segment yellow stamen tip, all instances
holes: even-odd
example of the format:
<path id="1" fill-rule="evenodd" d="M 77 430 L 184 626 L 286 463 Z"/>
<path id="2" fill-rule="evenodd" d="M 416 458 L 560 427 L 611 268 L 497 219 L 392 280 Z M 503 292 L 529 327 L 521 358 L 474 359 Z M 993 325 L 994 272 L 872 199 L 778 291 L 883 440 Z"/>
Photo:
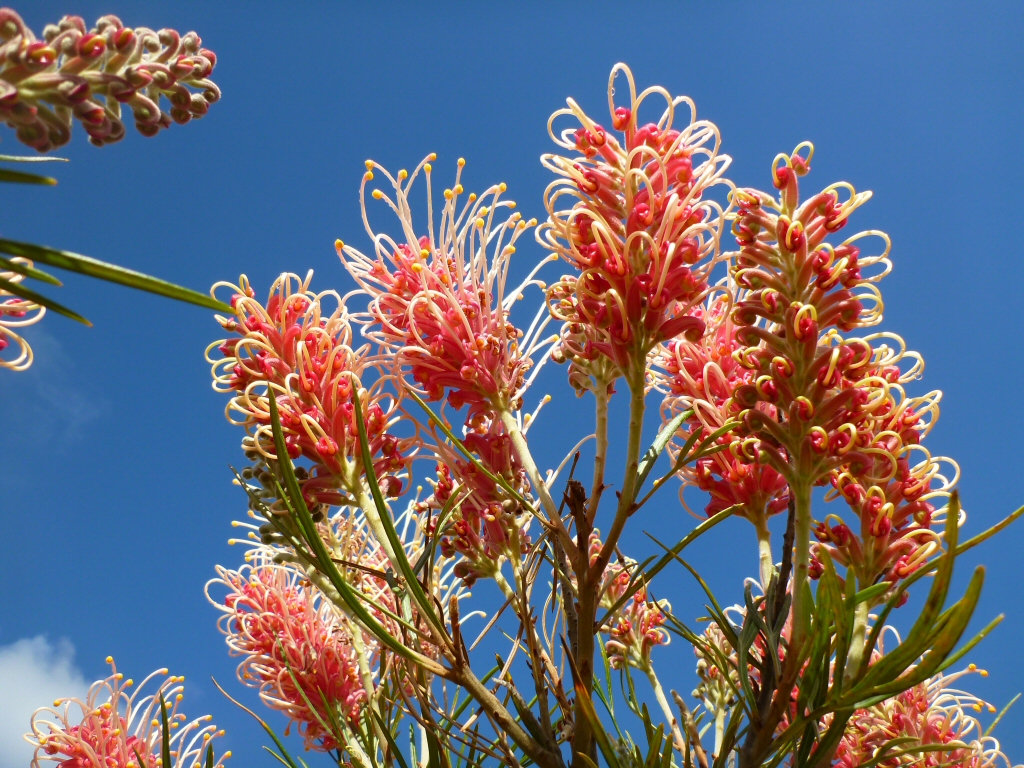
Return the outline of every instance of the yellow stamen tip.
<path id="1" fill-rule="evenodd" d="M 457 161 L 458 166 L 461 167 L 465 166 L 466 162 L 466 160 L 465 159 L 460 157 Z"/>
<path id="2" fill-rule="evenodd" d="M 364 179 L 365 181 L 369 181 L 373 180 L 374 176 L 374 175 L 371 171 L 367 171 L 364 175 Z"/>
<path id="3" fill-rule="evenodd" d="M 403 169 L 401 169 L 398 173 L 398 178 L 399 180 L 403 180 L 407 178 L 408 174 L 407 170 Z"/>
<path id="4" fill-rule="evenodd" d="M 374 167 L 374 161 L 368 159 L 368 160 L 365 161 L 365 166 L 367 170 L 367 171 L 371 171 Z"/>
<path id="5" fill-rule="evenodd" d="M 507 189 L 507 185 L 503 182 L 499 184 L 498 188 L 500 192 L 505 192 Z"/>
<path id="6" fill-rule="evenodd" d="M 461 184 L 457 184 L 454 188 L 454 193 L 458 195 L 458 194 L 462 194 L 464 192 L 464 188 Z"/>
<path id="7" fill-rule="evenodd" d="M 380 189 L 375 189 L 372 193 L 372 197 L 375 199 L 379 200 L 383 198 L 383 194 Z"/>
<path id="8" fill-rule="evenodd" d="M 112 656 L 107 656 L 105 661 L 106 661 L 107 664 L 112 664 L 113 662 L 114 661 Z"/>
<path id="9" fill-rule="evenodd" d="M 429 174 L 432 170 L 432 166 L 430 163 L 426 163 L 423 167 L 424 167 L 424 171 Z"/>
<path id="10" fill-rule="evenodd" d="M 483 219 L 479 218 L 475 221 L 475 226 L 478 228 L 482 228 L 484 227 L 484 223 Z"/>

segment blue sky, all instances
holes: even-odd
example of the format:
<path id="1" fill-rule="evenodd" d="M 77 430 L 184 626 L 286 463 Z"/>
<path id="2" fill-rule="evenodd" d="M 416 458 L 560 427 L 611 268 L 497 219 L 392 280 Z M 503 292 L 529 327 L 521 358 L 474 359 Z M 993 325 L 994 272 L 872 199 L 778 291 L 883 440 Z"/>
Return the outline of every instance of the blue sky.
<path id="1" fill-rule="evenodd" d="M 351 286 L 333 251 L 335 238 L 365 246 L 356 193 L 367 156 L 397 170 L 435 150 L 441 179 L 459 156 L 467 158 L 467 190 L 504 180 L 526 216 L 542 218 L 541 193 L 550 179 L 537 157 L 552 149 L 544 130 L 547 117 L 571 95 L 593 114 L 604 115 L 606 75 L 617 60 L 630 64 L 641 86 L 658 84 L 695 98 L 699 115 L 718 123 L 736 184 L 768 187 L 771 158 L 808 138 L 816 144 L 810 188 L 842 179 L 876 194 L 851 225 L 890 233 L 895 270 L 883 283 L 887 329 L 899 333 L 927 359 L 926 374 L 913 393 L 943 389 L 942 418 L 927 442 L 933 452 L 959 461 L 969 530 L 976 532 L 1024 503 L 1021 476 L 1024 248 L 1021 244 L 1024 5 L 1017 3 L 789 3 L 499 4 L 158 2 L 33 0 L 17 7 L 35 31 L 67 14 L 119 14 L 127 25 L 196 30 L 220 58 L 214 78 L 225 94 L 205 119 L 147 140 L 131 132 L 122 144 L 96 150 L 77 129 L 56 189 L 5 188 L 0 224 L 6 237 L 42 242 L 110 260 L 201 289 L 245 271 L 262 293 L 279 271 L 316 269 L 315 287 Z M 258 727 L 212 689 L 211 674 L 252 705 L 256 696 L 240 687 L 202 590 L 216 563 L 237 567 L 242 552 L 225 544 L 245 506 L 226 465 L 239 462 L 239 431 L 223 421 L 224 399 L 211 391 L 203 350 L 220 332 L 207 311 L 70 277 L 61 298 L 95 322 L 91 330 L 52 315 L 28 333 L 38 358 L 30 373 L 0 375 L 0 522 L 0 755 L 0 768 L 28 765 L 11 747 L 9 721 L 26 707 L 106 674 L 103 659 L 113 653 L 121 669 L 136 677 L 162 665 L 189 677 L 189 713 L 211 712 L 227 730 L 234 765 L 269 766 Z M 1000 707 L 1024 686 L 1019 654 L 1024 623 L 1020 570 L 1024 525 L 966 556 L 960 581 L 977 561 L 989 567 L 978 622 L 1004 611 L 1007 620 L 969 658 L 993 673 L 971 688 Z M 750 526 L 735 520 L 708 538 L 693 558 L 727 603 L 740 599 L 741 581 L 757 567 Z M 586 424 L 590 403 L 578 403 L 553 365 L 537 386 L 557 398 L 533 431 L 543 459 L 554 465 L 579 437 L 564 424 Z M 693 525 L 670 493 L 646 510 L 637 528 L 680 534 Z M 686 693 L 693 684 L 692 656 L 680 645 L 662 653 L 662 680 Z M 1011 712 L 997 733 L 1011 756 L 1024 761 L 1024 707 Z M 701 599 L 681 577 L 672 605 L 682 617 L 699 614 Z M 516 255 L 524 272 L 541 249 L 525 243 Z M 9 129 L 1 128 L 3 152 L 21 151 Z M 639 550 L 650 546 L 639 532 L 631 541 Z"/>

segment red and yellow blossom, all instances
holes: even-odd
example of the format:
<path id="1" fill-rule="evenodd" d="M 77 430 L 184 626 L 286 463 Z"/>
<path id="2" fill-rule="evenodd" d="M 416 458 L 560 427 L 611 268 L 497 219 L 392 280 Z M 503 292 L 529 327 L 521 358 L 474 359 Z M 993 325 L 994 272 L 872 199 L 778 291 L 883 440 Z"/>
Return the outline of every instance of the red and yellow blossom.
<path id="1" fill-rule="evenodd" d="M 75 698 L 57 699 L 51 708 L 39 709 L 32 717 L 32 733 L 25 738 L 36 747 L 32 767 L 39 768 L 47 761 L 56 763 L 62 768 L 199 768 L 203 766 L 211 739 L 224 735 L 210 721 L 209 715 L 189 721 L 179 710 L 184 695 L 183 676 L 169 676 L 166 669 L 156 670 L 130 692 L 135 683 L 118 672 L 112 658 L 107 657 L 113 674 L 91 686 L 84 701 Z M 161 701 L 165 703 L 170 730 L 171 766 L 163 766 L 161 755 L 163 737 Z M 226 751 L 214 764 L 220 768 L 231 753 Z M 161 679 L 156 689 L 149 693 L 146 686 Z"/>
<path id="2" fill-rule="evenodd" d="M 515 202 L 503 199 L 505 184 L 494 185 L 478 196 L 471 192 L 460 209 L 464 189 L 460 181 L 465 162 L 460 158 L 453 188 L 444 190 L 442 211 L 435 225 L 431 179 L 433 155 L 429 156 L 410 173 L 402 169 L 395 177 L 370 160 L 360 190 L 365 227 L 373 241 L 374 253 L 371 257 L 340 241 L 336 244 L 340 259 L 369 298 L 365 333 L 388 357 L 395 376 L 435 401 L 446 397 L 456 410 L 468 405 L 467 422 L 492 412 L 520 409 L 525 388 L 529 385 L 534 356 L 550 341 L 540 338 L 549 319 L 539 312 L 526 334 L 510 322 L 510 310 L 533 280 L 539 265 L 521 285 L 511 289 L 506 283 L 517 240 L 535 221 L 524 221 L 515 210 Z M 388 180 L 393 198 L 378 188 L 370 196 L 386 203 L 398 217 L 401 232 L 395 237 L 373 230 L 366 207 L 367 184 L 375 179 L 375 171 Z M 427 205 L 425 222 L 414 222 L 410 196 L 421 172 L 425 178 Z"/>

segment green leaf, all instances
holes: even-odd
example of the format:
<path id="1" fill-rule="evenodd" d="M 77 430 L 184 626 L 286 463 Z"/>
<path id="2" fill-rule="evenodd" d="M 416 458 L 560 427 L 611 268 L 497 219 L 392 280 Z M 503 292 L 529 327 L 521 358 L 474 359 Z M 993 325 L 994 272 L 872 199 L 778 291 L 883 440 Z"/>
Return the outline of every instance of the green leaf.
<path id="1" fill-rule="evenodd" d="M 680 413 L 664 425 L 651 445 L 640 460 L 637 467 L 637 478 L 635 487 L 640 489 L 663 451 L 685 420 L 693 415 L 692 409 Z"/>
<path id="2" fill-rule="evenodd" d="M 609 767 L 610 768 L 623 768 L 609 736 L 605 730 L 593 706 L 592 700 L 583 686 L 579 684 L 575 686 L 577 707 L 589 723 L 596 742 Z M 577 753 L 580 757 L 589 758 L 582 753 Z"/>
<path id="3" fill-rule="evenodd" d="M 226 313 L 235 312 L 230 306 L 208 295 L 153 277 L 132 270 L 74 253 L 6 239 L 0 239 L 0 252 L 22 257 L 57 268 L 63 269 L 99 279 Z"/>
<path id="4" fill-rule="evenodd" d="M 19 183 L 23 183 L 50 186 L 55 186 L 57 183 L 57 179 L 50 177 L 10 170 L 11 169 L 0 168 L 0 182 Z"/>
<path id="5" fill-rule="evenodd" d="M 172 766 L 170 743 L 170 726 L 167 712 L 166 703 L 162 694 L 160 696 L 161 718 L 161 753 L 163 766 Z"/>
<path id="6" fill-rule="evenodd" d="M 20 283 L 16 283 L 0 276 L 0 289 L 26 300 L 47 308 L 61 315 L 90 327 L 92 323 L 80 315 L 58 303 L 26 287 Z"/>
<path id="7" fill-rule="evenodd" d="M 442 618 L 437 616 L 434 606 L 426 594 L 413 569 L 383 497 L 373 465 L 358 389 L 354 387 L 353 403 L 364 472 L 380 522 L 395 554 L 396 564 L 403 576 L 411 593 L 424 617 L 428 619 L 442 635 L 447 635 Z"/>
<path id="8" fill-rule="evenodd" d="M 211 678 L 214 684 L 223 695 L 230 701 L 253 717 L 262 727 L 267 734 L 269 735 L 284 757 L 277 755 L 271 750 L 267 749 L 273 755 L 290 768 L 299 768 L 271 727 L 252 710 L 242 704 L 229 695 L 220 685 L 215 679 Z"/>
<path id="9" fill-rule="evenodd" d="M 67 158 L 44 156 L 24 156 L 0 154 L 0 161 L 5 162 L 27 162 L 31 163 L 44 162 L 69 162 Z"/>
<path id="10" fill-rule="evenodd" d="M 444 671 L 443 667 L 432 659 L 408 648 L 395 637 L 370 614 L 362 604 L 360 597 L 343 578 L 326 549 L 301 493 L 287 449 L 274 393 L 272 387 L 268 391 L 271 420 L 278 467 L 282 475 L 287 493 L 283 500 L 296 517 L 306 543 L 311 549 L 319 566 L 318 570 L 328 578 L 354 616 L 382 643 L 399 656 L 418 664 L 436 674 Z"/>
<path id="11" fill-rule="evenodd" d="M 0 257 L 0 268 L 18 274 L 57 286 L 62 286 L 61 281 L 45 272 L 23 263 Z"/>
<path id="12" fill-rule="evenodd" d="M 371 708 L 371 712 L 373 717 L 377 723 L 381 732 L 388 743 L 392 753 L 399 763 L 402 768 L 409 768 L 408 764 L 387 724 L 376 710 Z"/>

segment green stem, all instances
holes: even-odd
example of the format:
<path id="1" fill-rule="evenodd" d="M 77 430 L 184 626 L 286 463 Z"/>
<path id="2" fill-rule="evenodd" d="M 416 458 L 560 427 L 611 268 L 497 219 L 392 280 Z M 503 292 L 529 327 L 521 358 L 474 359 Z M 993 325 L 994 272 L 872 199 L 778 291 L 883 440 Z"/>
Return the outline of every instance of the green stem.
<path id="1" fill-rule="evenodd" d="M 652 665 L 649 662 L 645 671 L 652 688 L 656 699 L 670 727 L 673 737 L 673 741 L 675 748 L 681 755 L 685 755 L 686 743 L 678 722 L 672 711 L 664 691 Z"/>
<path id="2" fill-rule="evenodd" d="M 757 535 L 761 581 L 763 590 L 767 591 L 771 579 L 775 572 L 773 556 L 771 545 L 771 535 L 765 514 L 761 514 L 753 521 Z"/>
<path id="3" fill-rule="evenodd" d="M 642 368 L 627 379 L 631 393 L 629 430 L 623 486 L 615 516 L 597 561 L 592 569 L 600 576 L 610 559 L 619 538 L 631 513 L 637 494 L 637 472 L 640 456 L 645 409 L 644 390 L 644 372 Z"/>
<path id="4" fill-rule="evenodd" d="M 559 519 L 558 509 L 547 487 L 533 458 L 525 438 L 514 415 L 509 410 L 502 410 L 501 415 L 502 422 L 508 432 L 516 452 L 520 459 L 548 517 L 552 523 Z"/>
<path id="5" fill-rule="evenodd" d="M 591 523 L 595 520 L 600 500 L 604 487 L 604 478 L 606 462 L 608 441 L 608 407 L 609 403 L 608 384 L 598 379 L 595 390 L 596 408 L 595 430 L 596 440 L 593 481 L 591 491 L 591 495 L 588 505 L 588 519 Z"/>
<path id="6" fill-rule="evenodd" d="M 811 605 L 805 600 L 809 582 L 810 537 L 811 519 L 811 487 L 806 483 L 796 483 L 790 486 L 793 494 L 795 514 L 794 527 L 795 532 L 794 545 L 792 601 L 793 609 L 793 622 L 791 642 L 792 652 L 798 653 L 804 641 L 810 619 Z"/>
<path id="7" fill-rule="evenodd" d="M 854 622 L 850 649 L 846 663 L 843 682 L 844 688 L 849 685 L 860 670 L 864 652 L 870 610 L 868 601 L 864 600 L 855 607 Z M 848 574 L 847 578 L 854 578 L 852 574 Z"/>

